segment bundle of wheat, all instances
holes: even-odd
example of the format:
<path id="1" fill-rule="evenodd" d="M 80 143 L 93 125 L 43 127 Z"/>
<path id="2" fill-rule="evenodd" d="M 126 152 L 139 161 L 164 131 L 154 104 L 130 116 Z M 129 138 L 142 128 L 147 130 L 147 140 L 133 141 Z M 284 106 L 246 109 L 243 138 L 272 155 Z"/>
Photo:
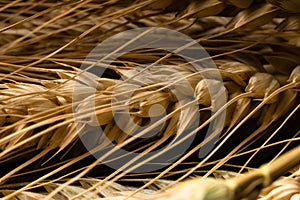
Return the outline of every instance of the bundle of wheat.
<path id="1" fill-rule="evenodd" d="M 201 176 L 207 187 L 204 192 L 213 193 L 209 198 L 216 199 L 216 195 L 226 195 L 227 188 L 216 191 L 214 184 L 221 187 L 235 184 L 247 189 L 243 191 L 234 188 L 234 199 L 243 198 L 256 199 L 260 189 L 269 185 L 277 178 L 299 164 L 299 146 L 287 157 L 276 158 L 288 150 L 299 145 L 299 127 L 297 119 L 299 115 L 300 61 L 300 28 L 299 5 L 298 1 L 249 0 L 245 1 L 227 0 L 180 1 L 170 0 L 159 0 L 57 1 L 46 0 L 40 1 L 29 0 L 25 1 L 0 1 L 0 169 L 0 189 L 3 199 L 141 199 L 157 198 L 186 199 L 188 193 L 195 195 L 200 186 L 191 180 L 176 187 L 176 183 L 194 176 Z M 280 179 L 260 194 L 261 199 L 299 199 L 299 167 L 291 177 Z M 180 43 L 179 38 L 160 30 L 168 30 L 187 35 L 193 39 L 193 43 Z M 242 177 L 237 174 L 250 170 L 273 160 L 276 166 L 252 172 Z M 188 56 L 181 56 L 180 52 L 187 52 L 193 55 L 201 52 L 201 58 L 193 59 Z M 230 180 L 224 182 L 204 178 L 212 175 Z M 168 41 L 167 45 L 151 47 L 155 41 Z M 130 49 L 132 43 L 141 40 L 139 49 Z M 130 35 L 125 31 L 138 29 L 138 35 Z M 147 40 L 144 36 L 155 31 L 155 37 Z M 143 27 L 162 27 L 166 29 L 139 29 Z M 262 179 L 262 173 L 268 173 L 269 180 Z M 113 37 L 116 41 L 104 42 Z M 119 53 L 122 48 L 130 50 Z M 172 53 L 162 48 L 173 49 Z M 203 46 L 193 46 L 194 42 Z M 230 197 L 218 196 L 223 199 Z M 290 164 L 284 164 L 291 159 Z"/>

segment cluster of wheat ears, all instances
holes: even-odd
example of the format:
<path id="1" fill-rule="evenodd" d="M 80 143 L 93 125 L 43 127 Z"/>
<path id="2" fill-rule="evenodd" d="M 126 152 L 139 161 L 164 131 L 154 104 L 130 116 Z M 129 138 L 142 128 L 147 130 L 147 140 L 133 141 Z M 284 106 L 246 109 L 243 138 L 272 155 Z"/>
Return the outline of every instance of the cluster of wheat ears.
<path id="1" fill-rule="evenodd" d="M 182 199 L 196 200 L 201 199 L 300 199 L 299 99 L 300 77 L 300 4 L 298 0 L 190 0 L 186 1 L 168 0 L 123 0 L 79 1 L 65 0 L 17 1 L 1 0 L 0 8 L 0 199 Z M 208 52 L 212 60 L 218 68 L 200 71 L 180 56 L 158 49 L 144 48 L 128 52 L 112 60 L 97 61 L 85 59 L 97 44 L 121 32 L 142 27 L 162 27 L 182 33 L 194 39 Z M 180 134 L 194 137 L 194 141 L 184 154 L 172 162 L 158 163 L 142 160 L 143 156 L 162 147 Z M 114 170 L 106 166 L 106 162 L 113 162 L 126 156 L 114 154 L 113 149 L 106 151 L 108 155 L 112 155 L 111 160 L 95 159 L 92 154 L 107 149 L 111 143 L 130 152 L 139 152 L 138 156 Z M 213 142 L 214 148 L 201 159 L 197 156 L 200 148 L 214 139 L 218 133 L 220 138 Z M 223 115 L 223 125 L 214 129 L 210 137 L 204 137 L 212 120 Z M 150 165 L 162 165 L 161 169 L 140 173 L 129 173 Z M 101 77 L 81 68 L 87 66 L 103 71 Z M 221 93 L 226 97 L 224 106 L 215 102 Z M 91 130 L 99 125 L 105 134 L 96 134 Z M 194 92 L 191 98 L 177 98 L 181 94 L 187 97 L 189 88 Z M 90 151 L 83 145 L 82 138 L 88 141 Z M 130 118 L 138 127 L 127 123 L 126 117 Z M 167 148 L 160 151 L 161 156 L 172 150 Z M 150 137 L 141 137 L 153 131 L 157 131 Z M 156 119 L 158 129 L 150 124 Z M 221 83 L 224 90 L 218 90 Z M 201 49 L 190 49 L 186 50 L 201 51 Z M 94 52 L 94 57 L 101 56 Z M 200 118 L 193 117 L 198 113 Z M 222 79 L 216 79 L 218 74 Z"/>

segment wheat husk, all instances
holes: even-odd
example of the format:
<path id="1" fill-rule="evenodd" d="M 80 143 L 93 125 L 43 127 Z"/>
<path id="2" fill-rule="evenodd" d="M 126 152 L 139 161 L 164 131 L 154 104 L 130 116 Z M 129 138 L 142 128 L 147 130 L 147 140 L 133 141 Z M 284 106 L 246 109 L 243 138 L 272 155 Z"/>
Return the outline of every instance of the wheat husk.
<path id="1" fill-rule="evenodd" d="M 217 172 L 219 167 L 236 166 L 230 159 L 249 154 L 247 161 L 240 161 L 234 172 L 241 172 L 252 168 L 252 161 L 258 159 L 263 151 L 274 146 L 286 145 L 278 154 L 282 154 L 299 143 L 299 127 L 294 118 L 299 112 L 299 14 L 297 1 L 227 1 L 207 0 L 202 2 L 165 0 L 131 1 L 120 1 L 116 0 L 97 2 L 88 0 L 76 2 L 30 1 L 0 2 L 0 53 L 0 165 L 4 166 L 0 181 L 0 191 L 4 199 L 126 199 L 148 199 L 157 197 L 155 193 L 190 177 L 199 176 L 207 177 Z M 214 71 L 203 71 L 206 81 L 191 64 L 178 57 L 163 57 L 164 53 L 154 50 L 143 49 L 123 55 L 113 63 L 106 61 L 98 63 L 84 59 L 96 44 L 120 32 L 139 27 L 163 27 L 182 32 L 198 41 L 211 55 L 225 84 L 225 91 L 212 91 L 217 98 L 225 92 L 228 99 L 226 105 L 217 105 L 212 101 L 206 84 L 214 85 L 220 83 Z M 201 140 L 168 168 L 142 175 L 156 175 L 146 179 L 138 179 L 139 175 L 120 171 L 97 174 L 97 166 L 104 167 L 100 161 L 84 162 L 91 155 L 79 143 L 79 137 L 90 136 L 90 146 L 104 149 L 112 142 L 122 147 L 148 152 L 181 133 L 188 127 L 190 136 L 200 133 L 218 116 L 226 116 L 224 127 L 214 129 L 214 135 L 222 132 L 215 149 L 202 160 L 189 163 L 186 159 L 212 140 L 213 136 Z M 263 199 L 298 199 L 298 174 L 287 178 L 282 178 L 273 184 L 269 181 L 264 187 L 271 184 L 259 196 Z M 161 117 L 157 124 L 161 129 L 150 140 L 136 139 L 145 135 L 156 127 L 146 125 L 144 129 L 124 123 L 121 128 L 115 122 L 115 116 L 130 117 L 137 126 L 151 123 L 151 117 Z M 82 64 L 110 68 L 103 78 L 78 69 Z M 159 61 L 167 68 L 153 67 L 129 81 L 131 73 L 136 73 L 143 69 L 143 64 Z M 199 187 L 189 188 L 190 181 L 178 191 L 177 197 L 187 198 L 186 193 L 197 192 Z M 87 127 L 103 126 L 106 138 L 90 134 Z M 229 150 L 225 158 L 218 158 L 219 149 L 225 147 Z M 229 145 L 224 143 L 234 137 L 242 137 L 241 142 Z M 270 160 L 277 160 L 277 152 L 270 150 Z M 211 183 L 224 187 L 224 182 L 213 179 Z M 288 172 L 281 166 L 276 177 Z M 262 178 L 253 176 L 248 184 L 254 183 Z M 142 187 L 130 186 L 135 179 Z M 221 189 L 220 199 L 229 192 Z M 200 112 L 200 122 L 192 116 Z M 183 170 L 174 168 L 190 163 Z M 255 199 L 259 191 L 250 191 Z M 285 139 L 274 141 L 278 135 Z M 95 172 L 94 177 L 89 177 L 89 172 Z M 89 107 L 95 103 L 95 110 Z M 177 98 L 187 95 L 187 99 Z M 139 166 L 131 166 L 132 171 Z M 131 116 L 125 115 L 127 109 Z M 185 87 L 187 82 L 192 87 Z M 174 178 L 175 173 L 181 177 Z M 240 190 L 238 196 L 244 195 Z M 237 182 L 244 180 L 236 178 Z"/>

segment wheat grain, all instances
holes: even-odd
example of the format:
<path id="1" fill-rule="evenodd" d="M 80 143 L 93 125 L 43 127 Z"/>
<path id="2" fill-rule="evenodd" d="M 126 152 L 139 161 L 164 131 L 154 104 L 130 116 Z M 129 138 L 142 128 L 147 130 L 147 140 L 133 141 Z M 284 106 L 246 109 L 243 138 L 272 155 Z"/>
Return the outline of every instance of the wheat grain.
<path id="1" fill-rule="evenodd" d="M 225 158 L 214 162 L 202 161 L 184 169 L 185 174 L 179 180 L 185 178 L 200 167 L 214 163 L 205 176 L 207 176 L 226 162 L 240 154 L 251 154 L 246 163 L 240 162 L 240 170 L 245 169 L 252 159 L 258 157 L 260 151 L 268 146 L 275 136 L 286 132 L 290 138 L 285 148 L 298 141 L 297 134 L 297 123 L 287 123 L 290 119 L 296 116 L 299 102 L 299 15 L 299 7 L 297 1 L 239 1 L 233 0 L 219 1 L 215 0 L 195 1 L 151 0 L 143 2 L 134 0 L 120 1 L 115 0 L 96 2 L 43 1 L 38 3 L 30 1 L 0 2 L 0 41 L 1 51 L 0 60 L 0 166 L 4 166 L 0 181 L 1 193 L 5 195 L 4 199 L 15 198 L 48 199 L 52 195 L 54 199 L 75 198 L 118 198 L 123 199 L 135 192 L 136 188 L 123 187 L 113 182 L 125 177 L 126 173 L 117 173 L 106 174 L 104 181 L 100 180 L 86 181 L 86 187 L 78 187 L 70 184 L 77 181 L 102 162 L 84 163 L 84 168 L 73 170 L 81 173 L 73 178 L 62 179 L 63 176 L 48 183 L 46 179 L 64 170 L 72 170 L 73 164 L 86 158 L 91 153 L 83 153 L 78 141 L 80 137 L 88 137 L 90 145 L 104 150 L 111 141 L 121 147 L 126 144 L 135 148 L 133 138 L 143 136 L 155 128 L 144 124 L 151 123 L 150 117 L 161 117 L 162 129 L 142 148 L 137 147 L 136 151 L 149 152 L 171 138 L 183 133 L 186 128 L 197 122 L 193 115 L 201 113 L 199 126 L 190 131 L 190 135 L 201 134 L 209 123 L 226 109 L 226 121 L 219 144 L 232 136 L 246 136 L 240 144 L 228 145 L 229 152 Z M 121 56 L 112 63 L 108 60 L 98 62 L 93 59 L 84 60 L 88 53 L 100 42 L 117 33 L 134 28 L 149 27 L 165 27 L 185 33 L 201 43 L 211 55 L 220 71 L 204 70 L 198 71 L 193 65 L 179 56 L 172 56 L 161 59 L 165 54 L 159 50 L 141 49 Z M 143 193 L 131 198 L 153 198 L 153 189 L 149 192 L 149 187 L 166 174 L 179 173 L 180 171 L 170 171 L 176 166 L 184 165 L 185 159 L 195 152 L 212 138 L 208 138 L 205 142 L 201 141 L 166 170 L 157 171 L 158 176 L 148 181 L 139 189 Z M 264 195 L 268 198 L 299 198 L 295 192 L 295 181 L 291 179 L 270 187 Z M 88 72 L 77 69 L 80 65 L 100 69 L 107 68 L 102 78 Z M 103 128 L 105 135 L 89 134 L 89 127 L 99 125 Z M 229 102 L 223 106 L 217 105 L 214 99 L 225 93 Z M 25 182 L 18 184 L 13 182 L 23 174 L 34 180 L 30 183 Z M 46 194 L 37 194 L 29 189 L 44 186 Z M 192 191 L 188 188 L 181 188 L 180 195 L 185 199 Z M 225 90 L 219 91 L 218 72 L 224 81 Z M 123 123 L 116 123 L 117 118 L 130 118 L 136 126 L 132 126 L 125 120 L 117 120 Z M 144 64 L 157 62 L 165 67 L 155 65 L 145 70 Z M 256 143 L 261 146 L 248 151 L 247 147 Z M 104 56 L 98 52 L 93 52 L 92 58 Z M 250 133 L 244 130 L 241 126 L 254 128 Z M 163 189 L 177 181 L 164 184 L 158 189 Z M 186 47 L 187 51 L 203 51 Z M 193 101 L 201 107 L 188 105 Z M 32 176 L 36 171 L 41 172 L 37 177 Z M 212 159 L 216 151 L 207 156 Z M 14 188 L 7 191 L 11 182 Z M 89 191 L 96 187 L 98 193 Z M 79 122 L 75 127 L 74 116 Z M 264 138 L 263 145 L 257 141 Z M 21 161 L 15 166 L 9 164 Z M 42 173 L 52 167 L 49 173 Z M 64 155 L 71 160 L 64 160 Z M 272 127 L 277 129 L 272 133 Z M 271 156 L 277 157 L 275 152 Z M 252 120 L 258 123 L 253 125 Z M 254 178 L 253 183 L 259 179 Z"/>

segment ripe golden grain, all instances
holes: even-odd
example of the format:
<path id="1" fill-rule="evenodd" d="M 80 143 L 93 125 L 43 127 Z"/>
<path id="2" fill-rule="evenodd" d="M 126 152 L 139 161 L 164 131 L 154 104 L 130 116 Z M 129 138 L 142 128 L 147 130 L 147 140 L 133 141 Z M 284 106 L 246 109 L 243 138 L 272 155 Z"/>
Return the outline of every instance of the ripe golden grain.
<path id="1" fill-rule="evenodd" d="M 197 1 L 154 0 L 140 1 L 90 1 L 70 2 L 46 1 L 38 2 L 28 1 L 0 2 L 0 82 L 0 162 L 1 168 L 0 193 L 4 195 L 3 199 L 97 199 L 106 197 L 106 199 L 125 198 L 132 195 L 129 199 L 156 199 L 154 194 L 157 189 L 164 189 L 177 182 L 164 180 L 169 175 L 184 173 L 182 180 L 190 175 L 204 175 L 197 171 L 205 166 L 211 168 L 206 171 L 205 178 L 215 172 L 220 167 L 231 164 L 231 159 L 243 154 L 251 156 L 246 162 L 241 162 L 238 167 L 241 171 L 251 166 L 250 161 L 256 159 L 262 149 L 282 144 L 289 148 L 300 140 L 296 123 L 286 124 L 297 114 L 299 99 L 300 68 L 299 63 L 299 4 L 297 0 L 291 1 L 272 0 L 262 1 L 211 0 Z M 89 156 L 78 144 L 79 136 L 88 136 L 90 144 L 104 150 L 111 141 L 121 147 L 126 144 L 139 150 L 140 146 L 134 146 L 132 134 L 138 135 L 136 126 L 131 126 L 123 119 L 122 130 L 114 117 L 129 118 L 137 125 L 143 126 L 149 122 L 149 117 L 164 116 L 161 120 L 165 121 L 161 130 L 150 141 L 146 140 L 144 150 L 149 151 L 171 138 L 183 133 L 185 129 L 195 123 L 194 113 L 202 114 L 197 132 L 201 133 L 212 120 L 211 111 L 215 113 L 212 117 L 217 117 L 222 109 L 226 111 L 226 123 L 218 143 L 224 142 L 232 135 L 246 137 L 240 143 L 228 146 L 230 152 L 221 160 L 213 160 L 214 151 L 206 157 L 213 161 L 194 161 L 182 170 L 171 170 L 176 166 L 185 166 L 185 159 L 203 147 L 202 141 L 185 154 L 169 168 L 158 171 L 156 178 L 135 180 L 144 186 L 140 188 L 121 185 L 116 183 L 119 179 L 124 179 L 127 174 L 119 171 L 105 175 L 103 179 L 87 177 L 87 173 L 98 165 L 102 167 L 102 162 L 84 163 L 82 167 L 76 168 L 76 163 Z M 216 71 L 210 70 L 199 71 L 179 56 L 172 56 L 161 61 L 162 66 L 151 67 L 130 81 L 130 76 L 140 71 L 145 63 L 153 63 L 165 55 L 159 50 L 142 49 L 123 55 L 112 63 L 109 59 L 99 63 L 85 58 L 95 45 L 120 32 L 139 27 L 163 27 L 182 32 L 195 39 L 208 51 L 218 68 L 225 85 L 228 102 L 225 106 L 215 105 L 211 95 L 217 98 L 220 94 L 216 86 L 220 85 Z M 274 198 L 298 199 L 296 175 L 287 181 L 280 181 L 262 193 L 265 200 Z M 173 199 L 200 198 L 202 186 L 195 185 L 189 180 L 167 196 Z M 223 188 L 225 183 L 209 179 L 204 186 L 212 199 L 228 194 L 228 190 Z M 94 65 L 101 70 L 108 67 L 104 74 L 105 78 L 77 69 L 82 65 Z M 105 135 L 90 134 L 86 128 L 100 125 L 104 130 Z M 262 180 L 260 174 L 244 184 L 242 179 L 234 179 L 239 183 L 250 186 Z M 290 135 L 286 139 L 275 143 L 269 143 L 278 133 Z M 244 125 L 248 127 L 251 120 L 257 122 L 250 133 L 240 127 Z M 196 100 L 201 106 L 200 110 L 195 106 L 186 106 L 193 100 L 194 91 Z M 263 144 L 248 151 L 249 146 L 264 138 Z M 254 193 L 245 197 L 254 199 L 258 191 L 250 189 L 246 190 Z M 280 165 L 274 172 L 286 172 L 285 166 Z M 81 121 L 77 127 L 74 122 L 74 115 Z M 203 49 L 187 49 L 188 51 L 201 52 Z M 244 196 L 244 191 L 237 191 L 238 196 Z M 42 193 L 38 194 L 32 189 L 36 187 Z M 274 152 L 271 159 L 275 159 L 278 155 Z M 98 52 L 94 52 L 93 58 L 98 56 Z M 147 127 L 144 132 L 149 132 L 151 128 Z M 204 81 L 201 73 L 207 75 Z M 24 181 L 22 177 L 28 178 L 29 182 Z M 63 172 L 63 176 L 53 176 Z M 210 94 L 207 86 L 213 89 Z M 131 178 L 139 176 L 127 175 Z"/>

